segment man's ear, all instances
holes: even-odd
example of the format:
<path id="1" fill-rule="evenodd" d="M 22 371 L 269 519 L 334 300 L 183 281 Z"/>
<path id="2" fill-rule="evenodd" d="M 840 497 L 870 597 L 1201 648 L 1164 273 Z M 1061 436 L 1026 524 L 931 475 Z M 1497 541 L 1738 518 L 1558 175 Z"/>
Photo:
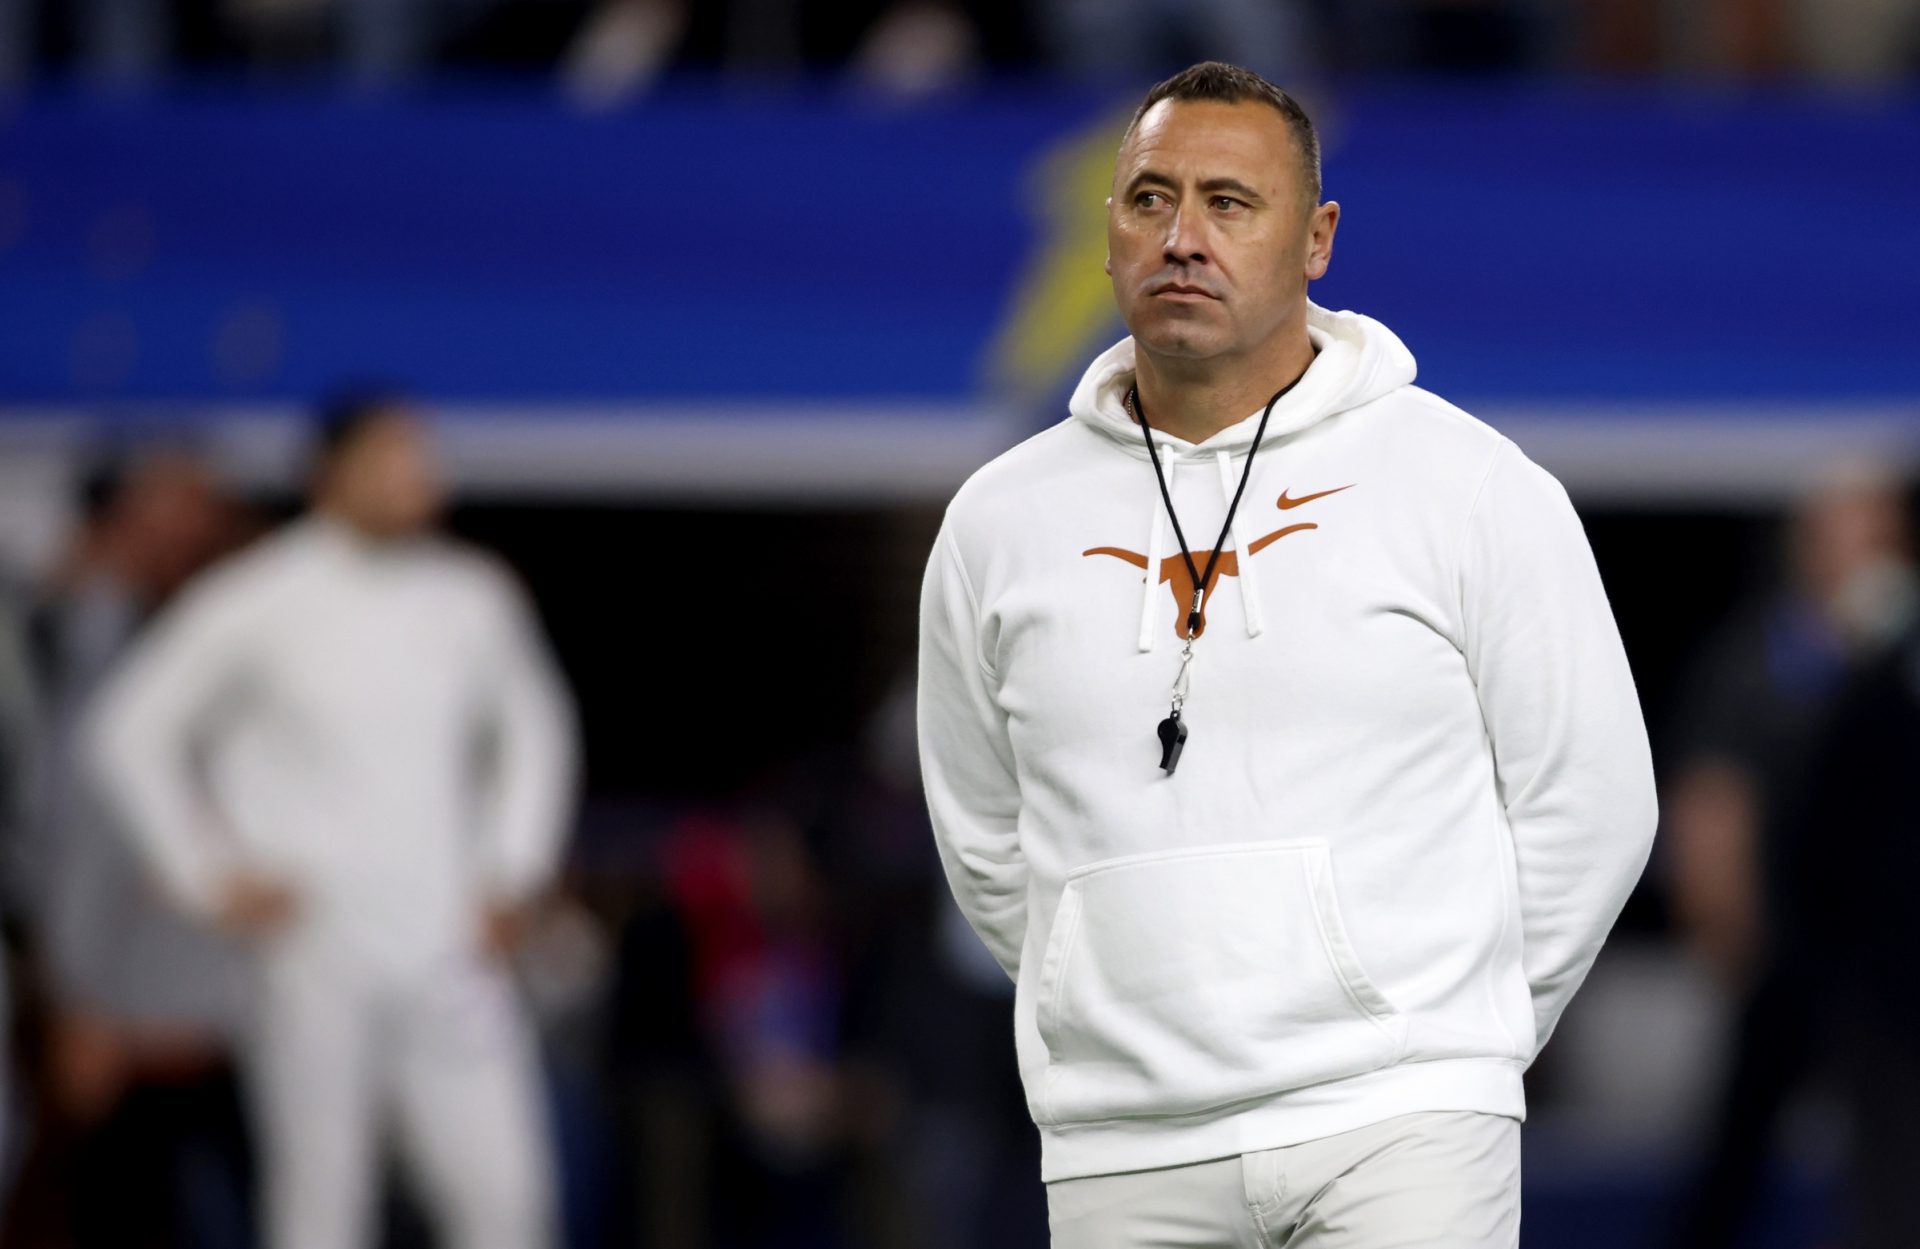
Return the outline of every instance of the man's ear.
<path id="1" fill-rule="evenodd" d="M 1103 260 L 1103 270 L 1110 278 L 1112 275 L 1112 262 L 1110 246 Z M 1112 208 L 1112 198 L 1110 194 L 1103 202 L 1110 220 Z"/>
<path id="2" fill-rule="evenodd" d="M 1324 276 L 1330 266 L 1334 238 L 1340 215 L 1340 205 L 1334 201 L 1326 201 L 1314 209 L 1309 222 L 1308 250 L 1306 257 L 1305 275 L 1310 281 Z"/>

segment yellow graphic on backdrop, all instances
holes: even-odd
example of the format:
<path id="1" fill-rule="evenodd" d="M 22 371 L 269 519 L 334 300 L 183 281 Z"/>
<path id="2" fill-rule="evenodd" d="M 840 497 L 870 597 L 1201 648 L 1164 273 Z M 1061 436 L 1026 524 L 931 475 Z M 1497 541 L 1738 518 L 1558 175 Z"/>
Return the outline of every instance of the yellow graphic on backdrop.
<path id="1" fill-rule="evenodd" d="M 1106 255 L 1106 209 L 1116 150 L 1129 114 L 1114 114 L 1042 151 L 1025 185 L 1025 200 L 1040 221 L 1040 242 L 1025 266 L 1006 314 L 988 350 L 987 369 L 992 387 L 1030 401 L 1041 401 L 1085 367 L 1088 358 L 1119 335 L 1119 325 L 1104 264 Z"/>

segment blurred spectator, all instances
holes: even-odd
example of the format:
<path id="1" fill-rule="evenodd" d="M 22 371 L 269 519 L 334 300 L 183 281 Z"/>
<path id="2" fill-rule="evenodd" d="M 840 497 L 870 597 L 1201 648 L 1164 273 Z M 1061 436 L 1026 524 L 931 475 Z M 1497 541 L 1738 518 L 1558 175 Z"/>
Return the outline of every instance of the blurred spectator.
<path id="1" fill-rule="evenodd" d="M 824 882 L 797 828 L 769 811 L 739 822 L 714 816 L 688 818 L 674 830 L 665 849 L 666 878 L 691 959 L 692 1014 L 710 1054 L 722 1111 L 715 1125 L 716 1190 L 729 1196 L 710 1212 L 717 1244 L 757 1249 L 825 1249 L 835 1243 L 845 1089 L 839 1064 L 842 979 L 826 925 Z"/>
<path id="2" fill-rule="evenodd" d="M 174 53 L 174 6 L 166 0 L 81 0 L 61 6 L 52 0 L 0 0 L 0 88 L 27 79 L 51 19 L 63 19 L 77 62 L 85 76 L 99 84 L 118 87 L 147 85 L 163 75 Z"/>
<path id="3" fill-rule="evenodd" d="M 1306 0 L 1048 0 L 1026 7 L 1003 0 L 870 0 L 828 5 L 791 0 L 338 0 L 0 0 L 0 86 L 27 78 L 42 58 L 70 59 L 90 82 L 121 86 L 151 84 L 182 62 L 242 64 L 269 75 L 338 70 L 362 84 L 393 84 L 449 67 L 557 68 L 566 91 L 588 107 L 609 107 L 636 95 L 676 68 L 716 69 L 735 78 L 779 78 L 803 69 L 849 71 L 860 80 L 911 97 L 970 80 L 986 67 L 1059 73 L 1083 79 L 1156 77 L 1196 58 L 1221 57 L 1285 78 L 1330 66 L 1389 71 L 1530 72 L 1561 64 L 1635 74 L 1654 72 L 1757 78 L 1797 75 L 1844 82 L 1890 82 L 1920 70 L 1920 0 L 1609 0 L 1579 5 L 1540 0 L 1359 0 L 1337 5 Z"/>
<path id="4" fill-rule="evenodd" d="M 26 810 L 26 796 L 35 762 L 35 694 L 26 655 L 24 614 L 11 587 L 0 582 L 0 875 L 0 919 L 13 919 L 7 913 L 17 905 L 18 895 L 15 875 Z M 11 992 L 5 956 L 0 955 L 0 1201 L 4 1201 L 11 1177 L 5 1161 L 11 1158 L 15 1135 L 11 1089 Z"/>
<path id="5" fill-rule="evenodd" d="M 369 83 L 391 82 L 410 76 L 430 63 L 439 29 L 436 21 L 458 5 L 427 0 L 226 0 L 227 17 L 254 62 L 270 67 L 305 64 L 327 60 L 337 61 L 354 77 Z"/>
<path id="6" fill-rule="evenodd" d="M 1749 77 L 1801 75 L 1834 81 L 1885 82 L 1920 70 L 1920 4 L 1912 0 L 1718 0 L 1689 15 L 1685 6 L 1675 6 L 1675 18 L 1693 17 L 1700 42 L 1700 69 Z"/>
<path id="7" fill-rule="evenodd" d="M 38 913 L 31 917 L 46 979 L 45 1077 L 48 1100 L 31 1172 L 39 1189 L 59 1187 L 39 1179 L 49 1170 L 66 1176 L 65 1212 L 41 1209 L 78 1246 L 188 1245 L 212 1248 L 250 1244 L 246 1210 L 246 1143 L 230 1063 L 230 1045 L 242 1012 L 244 985 L 236 950 L 181 918 L 161 899 L 76 761 L 76 726 L 101 681 L 153 611 L 238 536 L 237 515 L 192 454 L 161 446 L 110 458 L 85 482 L 80 528 L 37 614 L 36 633 L 48 718 L 34 817 Z"/>
<path id="8" fill-rule="evenodd" d="M 1788 23 L 1801 68 L 1815 76 L 1836 81 L 1885 82 L 1920 72 L 1920 0 L 1790 0 Z"/>
<path id="9" fill-rule="evenodd" d="M 1804 826 L 1816 834 L 1803 859 L 1809 915 L 1809 961 L 1817 968 L 1825 992 L 1820 1013 L 1832 1023 L 1833 1063 L 1849 1122 L 1838 1246 L 1842 1249 L 1907 1249 L 1920 1243 L 1920 1187 L 1913 1183 L 1920 1160 L 1920 1008 L 1910 988 L 1920 957 L 1920 912 L 1912 903 L 1911 884 L 1920 874 L 1920 782 L 1920 619 L 1910 619 L 1906 629 L 1892 644 L 1870 654 L 1841 692 L 1812 760 L 1802 808 Z"/>
<path id="10" fill-rule="evenodd" d="M 614 1092 L 627 1156 L 625 1198 L 612 1216 L 622 1243 L 645 1249 L 704 1249 L 709 1246 L 713 1080 L 696 1014 L 691 937 L 666 887 L 657 881 L 637 899 L 624 926 L 616 956 L 616 980 L 610 1000 L 607 1075 Z"/>
<path id="11" fill-rule="evenodd" d="M 1536 0 L 1352 0 L 1327 9 L 1327 20 L 1337 30 L 1342 62 L 1365 68 L 1405 71 L 1465 73 L 1522 72 L 1542 68 L 1560 33 L 1574 15 L 1568 6 Z M 1620 4 L 1601 5 L 1608 14 L 1618 13 Z"/>
<path id="12" fill-rule="evenodd" d="M 1704 5 L 1687 0 L 1607 0 L 1583 6 L 1574 53 L 1577 62 L 1595 68 L 1641 73 L 1663 70 L 1694 76 L 1758 79 L 1798 76 L 1838 82 L 1889 82 L 1920 70 L 1920 1 L 1904 0 L 1714 0 Z"/>
<path id="13" fill-rule="evenodd" d="M 234 59 L 271 73 L 337 66 L 362 83 L 385 84 L 408 78 L 431 66 L 450 34 L 503 0 L 83 0 L 69 5 L 56 0 L 0 0 L 0 85 L 22 80 L 49 51 L 66 51 L 85 78 L 109 86 L 147 86 L 161 79 L 182 58 Z"/>
<path id="14" fill-rule="evenodd" d="M 1407 5 L 1411 38 L 1417 53 L 1412 65 L 1417 68 L 1474 72 L 1530 70 L 1540 65 L 1545 23 L 1538 4 L 1525 0 L 1423 0 Z"/>
<path id="15" fill-rule="evenodd" d="M 1878 648 L 1913 619 L 1918 596 L 1898 484 L 1871 464 L 1832 467 L 1797 508 L 1787 532 L 1787 576 L 1742 607 L 1709 648 L 1695 678 L 1664 805 L 1672 894 L 1683 939 L 1739 1003 L 1737 1027 L 1700 1174 L 1686 1196 L 1672 1244 L 1692 1249 L 1739 1245 L 1784 1105 L 1812 1072 L 1820 1053 L 1825 981 L 1832 971 L 1811 954 L 1819 929 L 1808 908 L 1806 868 L 1826 852 L 1826 818 L 1813 818 L 1803 804 L 1807 759 L 1849 666 Z"/>
<path id="16" fill-rule="evenodd" d="M 630 1145 L 630 1243 L 650 1249 L 844 1249 L 927 1249 L 980 1242 L 972 1233 L 1033 1209 L 1039 1192 L 1022 1170 L 1021 1200 L 993 1192 L 1002 1174 L 977 1165 L 1006 1123 L 1030 1133 L 1015 1076 L 1006 1073 L 1013 1097 L 997 1082 L 1010 1003 L 1002 993 L 976 1018 L 948 1010 L 957 998 L 933 964 L 927 871 L 895 860 L 885 847 L 887 809 L 841 761 L 818 758 L 809 769 L 824 801 L 818 821 L 798 817 L 816 804 L 798 796 L 690 812 L 673 821 L 660 842 L 655 887 L 642 894 L 623 935 L 611 1036 L 612 1076 L 624 1108 Z M 970 1116 L 956 1110 L 956 1095 L 985 1086 L 995 1095 Z M 984 1124 L 989 1139 L 952 1133 Z M 911 859 L 926 858 L 925 842 L 912 839 Z M 1010 1249 L 1036 1241 L 1003 1239 Z"/>
<path id="17" fill-rule="evenodd" d="M 522 593 L 495 563 L 432 534 L 444 500 L 421 415 L 397 397 L 375 394 L 340 401 L 323 422 L 311 513 L 214 570 L 168 611 L 105 687 L 91 721 L 99 772 L 141 850 L 178 906 L 248 942 L 258 976 L 246 1069 L 264 1176 L 263 1220 L 270 1249 L 358 1249 L 372 1244 L 377 1171 L 388 1125 L 451 1249 L 541 1249 L 556 1237 L 549 1145 L 534 1044 L 506 971 L 529 905 L 552 874 L 573 795 L 573 711 Z"/>
<path id="18" fill-rule="evenodd" d="M 1784 4 L 1777 0 L 1716 0 L 1708 4 L 1695 6 L 1705 40 L 1703 68 L 1713 73 L 1755 77 L 1775 76 L 1791 68 L 1793 58 Z"/>
<path id="19" fill-rule="evenodd" d="M 917 905 L 882 937 L 884 972 L 872 990 L 871 1048 L 894 1066 L 909 1108 L 897 1128 L 897 1162 L 914 1211 L 911 1243 L 918 1249 L 964 1249 L 985 1244 L 1004 1249 L 1043 1249 L 1048 1240 L 1044 1188 L 1031 1180 L 1039 1165 L 1039 1138 L 1030 1117 L 1008 1033 L 1012 1026 L 1013 984 L 961 914 L 940 870 L 926 810 L 915 731 L 916 693 L 911 670 L 895 683 L 868 726 L 865 761 L 876 803 L 901 825 L 896 835 L 910 842 L 918 877 Z"/>
<path id="20" fill-rule="evenodd" d="M 686 0 L 602 0 L 589 14 L 563 57 L 562 76 L 568 90 L 580 104 L 590 107 L 609 106 L 647 87 L 666 69 L 683 38 L 688 19 Z"/>
<path id="21" fill-rule="evenodd" d="M 901 0 L 891 6 L 871 28 L 854 57 L 854 70 L 861 79 L 901 96 L 925 95 L 955 86 L 978 72 L 982 56 L 980 35 L 962 8 L 941 0 Z"/>
<path id="22" fill-rule="evenodd" d="M 1293 0 L 1043 0 L 1037 18 L 1050 60 L 1058 68 L 1077 77 L 1099 80 L 1152 80 L 1192 61 L 1218 58 L 1242 65 L 1281 82 L 1314 65 L 1306 8 Z"/>
<path id="23" fill-rule="evenodd" d="M 13 585 L 0 578 L 0 838 L 10 849 L 19 835 L 26 811 L 36 753 L 35 744 L 37 735 L 36 692 L 27 650 L 27 617 L 21 595 Z"/>

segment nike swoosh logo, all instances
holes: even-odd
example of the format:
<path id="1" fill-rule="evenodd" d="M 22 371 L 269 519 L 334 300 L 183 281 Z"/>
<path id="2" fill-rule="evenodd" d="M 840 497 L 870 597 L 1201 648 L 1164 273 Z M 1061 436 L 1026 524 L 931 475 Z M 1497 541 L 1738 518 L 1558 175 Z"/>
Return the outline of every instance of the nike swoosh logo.
<path id="1" fill-rule="evenodd" d="M 1290 509 L 1340 491 L 1350 488 L 1354 483 L 1350 485 L 1322 491 L 1296 498 L 1290 498 L 1285 490 L 1277 501 L 1277 506 L 1283 510 Z"/>

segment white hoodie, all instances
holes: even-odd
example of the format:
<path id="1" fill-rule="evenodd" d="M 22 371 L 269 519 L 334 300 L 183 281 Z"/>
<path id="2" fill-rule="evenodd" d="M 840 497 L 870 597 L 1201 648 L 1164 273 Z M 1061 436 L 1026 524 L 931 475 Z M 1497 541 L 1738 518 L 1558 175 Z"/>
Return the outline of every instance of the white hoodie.
<path id="1" fill-rule="evenodd" d="M 946 873 L 962 910 L 1015 983 L 1015 1039 L 1030 1110 L 1043 1136 L 1043 1180 L 1169 1166 L 1300 1142 L 1413 1111 L 1463 1108 L 1525 1119 L 1522 1078 L 1586 974 L 1648 858 L 1657 815 L 1649 746 L 1629 666 L 1582 525 L 1560 484 L 1496 430 L 1417 387 L 1411 353 L 1378 321 L 1309 305 L 1308 331 L 1318 353 L 1302 381 L 1274 407 L 1207 604 L 1183 716 L 1191 734 L 1174 775 L 1161 771 L 1156 733 L 1178 668 L 1187 577 L 1138 427 L 1122 407 L 1135 360 L 1130 338 L 1096 358 L 1071 399 L 1071 416 L 979 469 L 953 499 L 925 574 L 921 620 L 919 734 L 928 803 Z M 1258 412 L 1198 444 L 1156 434 L 1180 522 L 1200 566 L 1219 531 L 1259 421 Z"/>
<path id="2" fill-rule="evenodd" d="M 419 978 L 472 950 L 483 904 L 521 899 L 548 881 L 562 848 L 577 767 L 573 708 L 522 591 L 492 560 L 438 538 L 376 544 L 317 514 L 296 522 L 208 572 L 140 638 L 91 711 L 88 731 L 94 768 L 161 883 L 184 910 L 209 918 L 229 875 L 242 870 L 289 883 L 300 903 L 294 929 L 271 950 L 281 957 L 326 959 L 378 977 Z"/>

